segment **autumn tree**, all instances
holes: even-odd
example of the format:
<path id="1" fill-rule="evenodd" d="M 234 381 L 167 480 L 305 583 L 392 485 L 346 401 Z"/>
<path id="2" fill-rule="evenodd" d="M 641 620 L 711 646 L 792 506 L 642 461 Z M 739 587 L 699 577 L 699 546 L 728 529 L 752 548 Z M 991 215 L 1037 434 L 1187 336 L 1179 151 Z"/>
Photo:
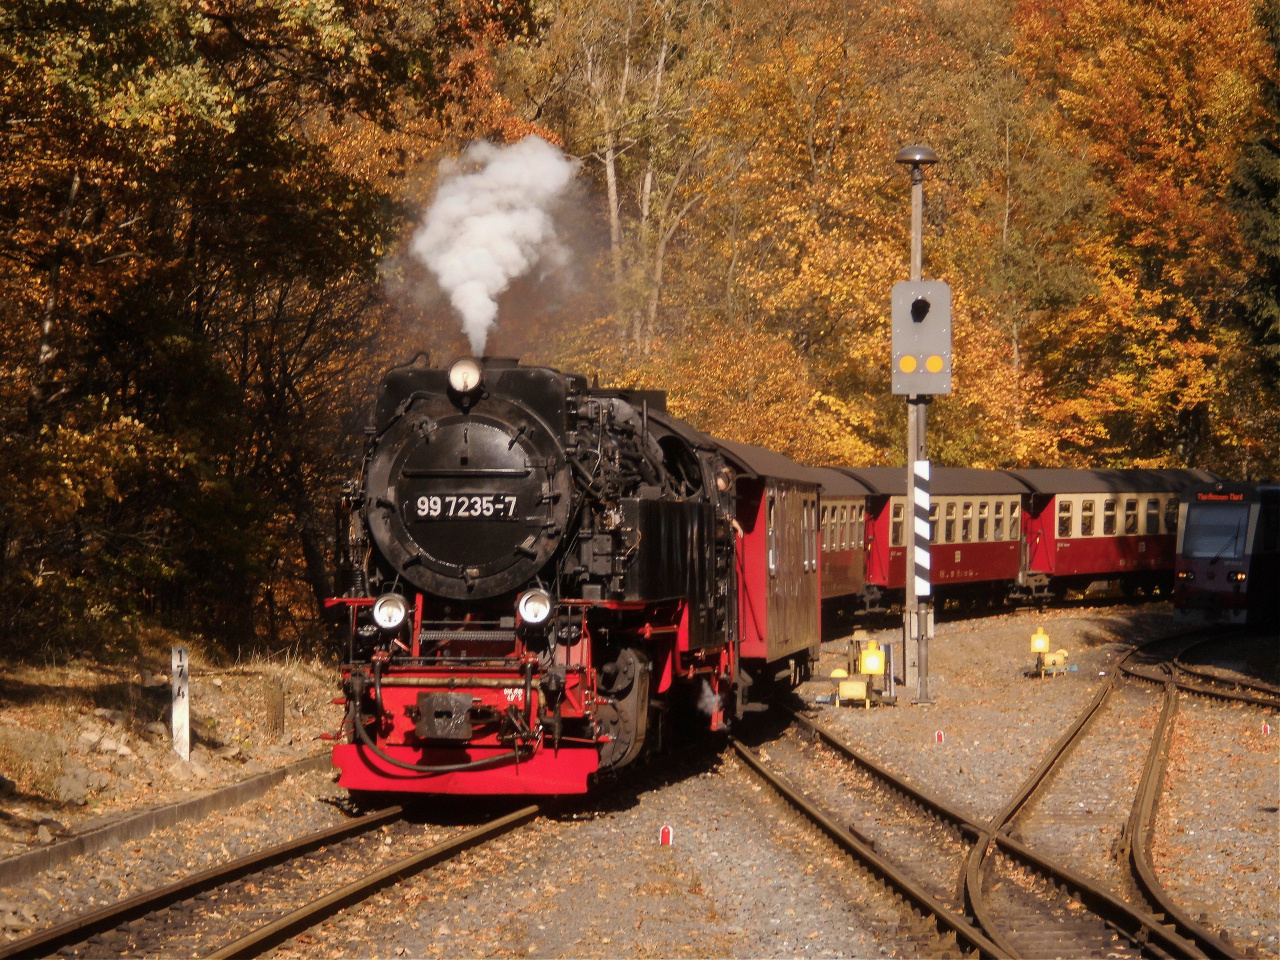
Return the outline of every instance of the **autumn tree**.
<path id="1" fill-rule="evenodd" d="M 136 616 L 238 642 L 251 642 L 277 592 L 298 581 L 316 598 L 329 590 L 322 547 L 342 445 L 337 438 L 368 378 L 380 260 L 404 226 L 389 178 L 345 162 L 332 145 L 344 124 L 387 131 L 448 114 L 480 81 L 484 57 L 466 54 L 529 30 L 527 6 L 484 2 L 308 4 L 291 0 L 183 4 L 160 0 L 96 3 L 20 0 L 0 8 L 0 113 L 7 157 L 0 176 L 0 280 L 4 293 L 3 464 L 12 481 L 0 495 L 0 573 L 7 596 L 21 599 L 0 623 L 8 635 L 52 643 L 114 633 Z M 308 618 L 316 608 L 309 601 L 291 609 Z"/>

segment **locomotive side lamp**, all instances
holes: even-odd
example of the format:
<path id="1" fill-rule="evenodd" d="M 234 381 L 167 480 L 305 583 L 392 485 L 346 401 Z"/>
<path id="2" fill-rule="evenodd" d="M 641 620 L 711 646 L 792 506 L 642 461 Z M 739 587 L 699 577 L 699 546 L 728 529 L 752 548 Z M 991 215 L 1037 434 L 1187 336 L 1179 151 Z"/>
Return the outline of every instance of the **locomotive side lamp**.
<path id="1" fill-rule="evenodd" d="M 534 588 L 522 594 L 517 603 L 517 610 L 522 622 L 536 626 L 546 622 L 552 610 L 552 603 L 550 595 L 544 590 Z"/>
<path id="2" fill-rule="evenodd" d="M 403 623 L 407 614 L 407 603 L 402 595 L 394 593 L 389 593 L 381 596 L 373 603 L 372 615 L 377 626 L 384 630 L 395 630 Z"/>

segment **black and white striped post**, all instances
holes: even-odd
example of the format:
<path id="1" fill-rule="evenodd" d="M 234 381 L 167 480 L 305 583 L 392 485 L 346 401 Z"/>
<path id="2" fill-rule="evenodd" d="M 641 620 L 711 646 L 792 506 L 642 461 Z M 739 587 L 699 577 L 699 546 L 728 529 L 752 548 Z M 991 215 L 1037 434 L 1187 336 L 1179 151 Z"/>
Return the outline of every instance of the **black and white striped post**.
<path id="1" fill-rule="evenodd" d="M 906 602 L 904 612 L 904 681 L 916 683 L 915 703 L 932 703 L 929 690 L 928 647 L 933 634 L 933 610 L 931 601 L 930 508 L 930 465 L 926 450 L 927 406 L 933 394 L 951 392 L 950 293 L 946 283 L 922 280 L 923 167 L 938 162 L 936 153 L 924 145 L 902 147 L 895 160 L 912 168 L 911 280 L 895 284 L 892 299 L 893 343 L 893 394 L 907 396 L 907 493 L 910 522 L 906 538 Z"/>

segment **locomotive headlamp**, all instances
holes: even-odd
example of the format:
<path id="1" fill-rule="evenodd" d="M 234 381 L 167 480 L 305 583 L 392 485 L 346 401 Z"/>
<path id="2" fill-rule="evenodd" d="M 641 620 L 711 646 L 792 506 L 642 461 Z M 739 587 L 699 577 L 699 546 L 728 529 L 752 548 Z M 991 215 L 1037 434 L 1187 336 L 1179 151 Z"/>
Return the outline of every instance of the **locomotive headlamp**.
<path id="1" fill-rule="evenodd" d="M 1246 578 L 1246 574 L 1242 571 L 1233 571 L 1226 576 L 1228 580 L 1236 582 L 1243 582 Z"/>
<path id="2" fill-rule="evenodd" d="M 517 605 L 517 611 L 522 621 L 535 626 L 544 623 L 548 618 L 552 610 L 552 600 L 548 593 L 543 590 L 535 588 L 527 591 L 520 596 Z"/>
<path id="3" fill-rule="evenodd" d="M 450 387 L 459 394 L 467 394 L 479 388 L 482 382 L 482 371 L 480 365 L 474 358 L 464 357 L 455 361 L 450 368 L 448 374 L 448 379 Z"/>
<path id="4" fill-rule="evenodd" d="M 404 622 L 408 609 L 405 599 L 400 594 L 390 593 L 380 596 L 373 605 L 372 615 L 377 626 L 385 630 L 392 630 L 397 628 Z"/>

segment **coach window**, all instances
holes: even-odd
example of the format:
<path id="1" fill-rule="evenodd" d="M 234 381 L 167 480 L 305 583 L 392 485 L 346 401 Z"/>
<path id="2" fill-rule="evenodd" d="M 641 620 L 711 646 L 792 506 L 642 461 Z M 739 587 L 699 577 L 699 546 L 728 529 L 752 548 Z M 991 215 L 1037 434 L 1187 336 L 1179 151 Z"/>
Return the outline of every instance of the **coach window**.
<path id="1" fill-rule="evenodd" d="M 1130 499 L 1125 502 L 1124 530 L 1126 535 L 1135 535 L 1139 533 L 1138 502 L 1136 499 Z"/>
<path id="2" fill-rule="evenodd" d="M 1145 533 L 1148 535 L 1157 535 L 1160 531 L 1160 512 L 1158 499 L 1151 498 L 1146 501 L 1146 512 Z"/>
<path id="3" fill-rule="evenodd" d="M 988 538 L 989 520 L 989 504 L 985 502 L 980 502 L 978 509 L 978 541 L 986 541 Z"/>
<path id="4" fill-rule="evenodd" d="M 1179 509 L 1179 499 L 1175 496 L 1171 496 L 1165 505 L 1164 520 L 1166 534 L 1176 534 L 1177 530 Z"/>
<path id="5" fill-rule="evenodd" d="M 1072 533 L 1072 501 L 1060 500 L 1058 506 L 1058 517 L 1057 534 L 1058 538 L 1070 538 Z"/>
<path id="6" fill-rule="evenodd" d="M 824 505 L 821 509 L 821 521 L 822 549 L 823 553 L 829 551 L 831 547 L 828 525 L 830 508 Z"/>
<path id="7" fill-rule="evenodd" d="M 1082 537 L 1093 536 L 1094 530 L 1094 500 L 1084 500 L 1081 505 L 1081 513 L 1080 517 L 1081 529 L 1080 534 Z"/>
<path id="8" fill-rule="evenodd" d="M 931 504 L 929 514 L 930 538 L 930 543 L 938 543 L 938 504 Z"/>
<path id="9" fill-rule="evenodd" d="M 1116 533 L 1116 526 L 1117 504 L 1115 500 L 1104 501 L 1103 518 L 1103 536 L 1114 536 Z"/>
<path id="10" fill-rule="evenodd" d="M 840 516 L 838 542 L 841 550 L 847 549 L 849 540 L 848 506 L 842 506 L 840 510 Z"/>
<path id="11" fill-rule="evenodd" d="M 944 527 L 945 541 L 949 543 L 955 542 L 956 507 L 956 503 L 948 503 L 946 506 L 946 518 Z"/>
<path id="12" fill-rule="evenodd" d="M 1004 506 L 1003 502 L 995 502 L 994 507 L 993 532 L 993 539 L 999 541 L 1004 539 Z"/>
<path id="13" fill-rule="evenodd" d="M 1008 518 L 1009 529 L 1008 534 L 1010 540 L 1020 539 L 1021 535 L 1019 516 L 1020 507 L 1018 501 L 1011 501 L 1009 505 Z"/>
<path id="14" fill-rule="evenodd" d="M 904 506 L 901 504 L 894 504 L 892 514 L 891 537 L 891 546 L 899 546 L 903 545 L 903 528 Z"/>
<path id="15" fill-rule="evenodd" d="M 963 542 L 969 542 L 972 538 L 972 531 L 973 507 L 972 503 L 964 503 L 962 511 L 961 534 L 961 538 Z"/>
<path id="16" fill-rule="evenodd" d="M 770 576 L 776 576 L 777 572 L 776 543 L 776 528 L 775 524 L 776 514 L 776 496 L 771 494 L 768 498 L 767 507 L 767 566 Z"/>

